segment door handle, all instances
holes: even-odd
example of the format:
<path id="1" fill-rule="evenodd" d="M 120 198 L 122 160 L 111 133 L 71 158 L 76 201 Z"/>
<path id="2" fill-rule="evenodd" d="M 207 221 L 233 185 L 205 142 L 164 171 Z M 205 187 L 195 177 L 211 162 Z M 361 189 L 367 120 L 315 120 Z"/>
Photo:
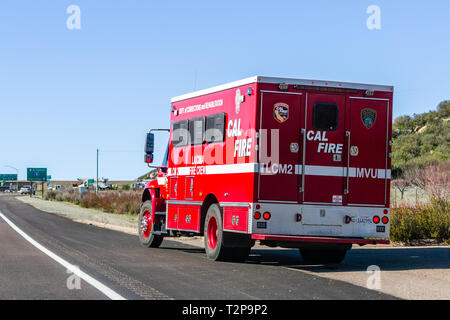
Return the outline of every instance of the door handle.
<path id="1" fill-rule="evenodd" d="M 346 187 L 344 191 L 344 194 L 348 194 L 349 192 L 349 177 L 350 159 L 350 153 L 351 137 L 351 133 L 350 131 L 346 131 L 347 141 L 347 163 L 346 182 Z"/>

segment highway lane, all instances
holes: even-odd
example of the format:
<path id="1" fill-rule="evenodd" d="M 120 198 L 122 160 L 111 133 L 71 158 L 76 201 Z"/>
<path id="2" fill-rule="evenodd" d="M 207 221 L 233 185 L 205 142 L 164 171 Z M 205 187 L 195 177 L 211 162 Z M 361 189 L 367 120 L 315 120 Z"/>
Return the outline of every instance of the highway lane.
<path id="1" fill-rule="evenodd" d="M 392 296 L 384 294 L 345 282 L 321 277 L 310 273 L 283 267 L 273 257 L 255 252 L 246 263 L 230 263 L 214 262 L 207 260 L 202 249 L 175 241 L 165 240 L 161 249 L 151 249 L 140 247 L 136 236 L 74 222 L 66 218 L 38 210 L 9 196 L 0 196 L 0 211 L 17 226 L 40 244 L 69 262 L 80 267 L 81 270 L 127 299 L 352 299 L 392 299 Z M 24 268 L 23 273 L 27 274 L 28 281 L 16 279 L 6 286 L 0 285 L 0 298 L 23 298 L 94 299 L 106 297 L 83 281 L 80 290 L 68 290 L 65 284 L 67 276 L 65 269 L 48 259 L 44 265 L 38 261 L 46 258 L 27 244 L 23 238 L 11 234 L 12 230 L 0 233 L 2 256 L 9 257 L 8 267 L 0 267 L 0 279 L 13 279 L 14 268 Z M 10 258 L 19 250 L 16 246 L 27 247 L 28 254 L 16 260 Z M 62 274 L 57 278 L 51 268 L 60 270 Z M 3 230 L 8 227 L 5 223 L 1 223 Z M 300 258 L 289 256 L 288 261 Z M 26 292 L 36 292 L 27 296 Z M 16 280 L 19 289 L 15 289 Z"/>
<path id="2" fill-rule="evenodd" d="M 57 263 L 42 252 L 38 250 L 15 231 L 2 219 L 0 219 L 0 300 L 10 299 L 107 299 L 107 297 L 89 284 L 84 284 L 78 289 L 78 281 L 73 277 L 73 273 L 68 273 L 67 269 Z"/>

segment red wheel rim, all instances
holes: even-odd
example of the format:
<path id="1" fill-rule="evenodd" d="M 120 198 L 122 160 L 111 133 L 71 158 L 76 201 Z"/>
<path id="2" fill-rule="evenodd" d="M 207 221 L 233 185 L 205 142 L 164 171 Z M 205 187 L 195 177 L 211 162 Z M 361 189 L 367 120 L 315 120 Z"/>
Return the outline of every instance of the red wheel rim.
<path id="1" fill-rule="evenodd" d="M 142 235 L 146 238 L 147 238 L 151 235 L 150 234 L 152 227 L 152 216 L 150 211 L 149 210 L 145 210 L 142 215 L 141 221 L 140 224 L 140 231 Z"/>
<path id="2" fill-rule="evenodd" d="M 208 244 L 210 249 L 214 249 L 216 247 L 218 240 L 218 229 L 217 222 L 215 218 L 216 217 L 211 217 L 208 223 Z"/>

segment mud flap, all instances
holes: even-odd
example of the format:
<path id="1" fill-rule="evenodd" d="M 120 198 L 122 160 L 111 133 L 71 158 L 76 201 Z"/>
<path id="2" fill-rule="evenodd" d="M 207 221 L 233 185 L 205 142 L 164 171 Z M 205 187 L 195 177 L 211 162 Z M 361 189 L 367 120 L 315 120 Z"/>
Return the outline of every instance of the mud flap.
<path id="1" fill-rule="evenodd" d="M 254 246 L 255 242 L 255 240 L 251 239 L 251 235 L 237 233 L 231 232 L 223 232 L 223 245 L 226 247 L 250 247 Z"/>

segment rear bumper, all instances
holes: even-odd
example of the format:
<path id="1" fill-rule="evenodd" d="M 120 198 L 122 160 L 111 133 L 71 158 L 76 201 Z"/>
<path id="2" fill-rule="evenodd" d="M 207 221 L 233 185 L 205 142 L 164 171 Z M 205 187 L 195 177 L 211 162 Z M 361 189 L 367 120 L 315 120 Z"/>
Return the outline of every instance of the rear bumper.
<path id="1" fill-rule="evenodd" d="M 353 238 L 326 237 L 299 236 L 270 235 L 258 234 L 252 234 L 252 239 L 256 240 L 277 241 L 301 242 L 320 243 L 335 243 L 358 244 L 390 244 L 390 240 L 380 239 L 375 239 Z"/>

